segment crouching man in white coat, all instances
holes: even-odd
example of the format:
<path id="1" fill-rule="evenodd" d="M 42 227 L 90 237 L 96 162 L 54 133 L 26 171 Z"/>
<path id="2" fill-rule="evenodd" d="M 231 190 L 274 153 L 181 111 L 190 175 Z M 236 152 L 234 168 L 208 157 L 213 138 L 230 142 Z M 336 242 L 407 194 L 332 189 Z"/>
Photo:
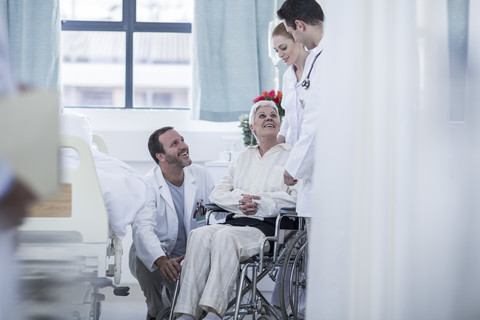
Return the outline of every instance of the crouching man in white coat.
<path id="1" fill-rule="evenodd" d="M 162 298 L 162 290 L 166 287 L 173 293 L 175 280 L 179 279 L 181 268 L 180 263 L 183 259 L 186 249 L 186 243 L 189 232 L 205 221 L 198 218 L 206 213 L 203 208 L 214 186 L 213 180 L 206 169 L 197 165 L 191 165 L 192 161 L 189 156 L 189 149 L 182 136 L 171 127 L 164 127 L 153 132 L 148 141 L 148 146 L 150 153 L 156 164 L 146 176 L 156 194 L 155 204 L 151 203 L 146 205 L 152 206 L 152 210 L 144 210 L 138 214 L 133 223 L 133 243 L 130 250 L 129 263 L 131 272 L 137 279 L 145 296 L 148 309 L 147 319 L 154 319 L 163 308 L 168 306 L 168 302 Z"/>

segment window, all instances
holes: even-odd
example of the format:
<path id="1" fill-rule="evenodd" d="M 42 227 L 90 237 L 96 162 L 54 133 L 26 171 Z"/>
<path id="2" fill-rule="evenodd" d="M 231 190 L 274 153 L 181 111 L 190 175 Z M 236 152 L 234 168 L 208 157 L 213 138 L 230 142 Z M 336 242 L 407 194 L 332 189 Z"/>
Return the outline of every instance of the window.
<path id="1" fill-rule="evenodd" d="M 193 17 L 193 0 L 75 0 L 61 0 L 62 38 L 62 81 L 65 107 L 125 108 L 190 108 L 192 75 L 191 62 L 191 24 Z"/>

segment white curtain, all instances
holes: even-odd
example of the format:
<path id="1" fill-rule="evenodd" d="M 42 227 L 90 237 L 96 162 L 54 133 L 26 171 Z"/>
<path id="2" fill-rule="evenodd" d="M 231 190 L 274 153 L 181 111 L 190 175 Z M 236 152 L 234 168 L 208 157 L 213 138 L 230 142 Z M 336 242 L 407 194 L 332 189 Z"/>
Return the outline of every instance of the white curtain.
<path id="1" fill-rule="evenodd" d="M 307 319 L 367 319 L 371 320 L 402 319 L 409 320 L 480 319 L 480 155 L 479 76 L 480 49 L 479 0 L 470 0 L 470 26 L 466 82 L 466 104 L 464 122 L 454 123 L 450 121 L 449 80 L 447 1 L 431 0 L 322 0 L 321 4 L 326 14 L 325 30 L 327 43 L 324 52 L 322 94 L 316 150 L 315 185 L 318 201 L 312 227 L 308 282 Z"/>

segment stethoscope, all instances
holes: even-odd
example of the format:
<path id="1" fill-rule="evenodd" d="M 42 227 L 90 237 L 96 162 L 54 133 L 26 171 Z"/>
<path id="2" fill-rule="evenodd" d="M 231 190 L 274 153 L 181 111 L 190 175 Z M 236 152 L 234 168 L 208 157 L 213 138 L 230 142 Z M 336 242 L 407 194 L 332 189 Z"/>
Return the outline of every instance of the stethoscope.
<path id="1" fill-rule="evenodd" d="M 311 66 L 308 74 L 306 78 L 302 83 L 301 85 L 306 91 L 310 86 L 310 75 L 312 71 L 314 65 L 318 57 L 322 52 L 323 50 L 316 55 L 313 62 Z"/>

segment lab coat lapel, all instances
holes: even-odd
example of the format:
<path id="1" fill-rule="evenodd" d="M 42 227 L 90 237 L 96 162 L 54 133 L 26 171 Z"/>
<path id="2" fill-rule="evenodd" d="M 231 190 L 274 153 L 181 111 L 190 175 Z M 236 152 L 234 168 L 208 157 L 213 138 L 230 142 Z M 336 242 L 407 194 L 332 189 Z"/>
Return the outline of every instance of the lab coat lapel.
<path id="1" fill-rule="evenodd" d="M 172 197 L 165 179 L 160 169 L 160 167 L 156 172 L 156 176 L 159 188 L 160 195 L 169 207 L 169 209 L 175 212 L 175 208 L 174 206 Z"/>
<path id="2" fill-rule="evenodd" d="M 191 223 L 190 223 L 193 218 L 193 214 L 195 203 L 195 197 L 197 189 L 195 179 L 188 167 L 184 169 L 185 177 L 184 183 L 185 189 L 184 187 L 185 196 L 184 209 L 185 207 L 184 218 L 187 234 L 188 236 L 191 227 Z"/>

